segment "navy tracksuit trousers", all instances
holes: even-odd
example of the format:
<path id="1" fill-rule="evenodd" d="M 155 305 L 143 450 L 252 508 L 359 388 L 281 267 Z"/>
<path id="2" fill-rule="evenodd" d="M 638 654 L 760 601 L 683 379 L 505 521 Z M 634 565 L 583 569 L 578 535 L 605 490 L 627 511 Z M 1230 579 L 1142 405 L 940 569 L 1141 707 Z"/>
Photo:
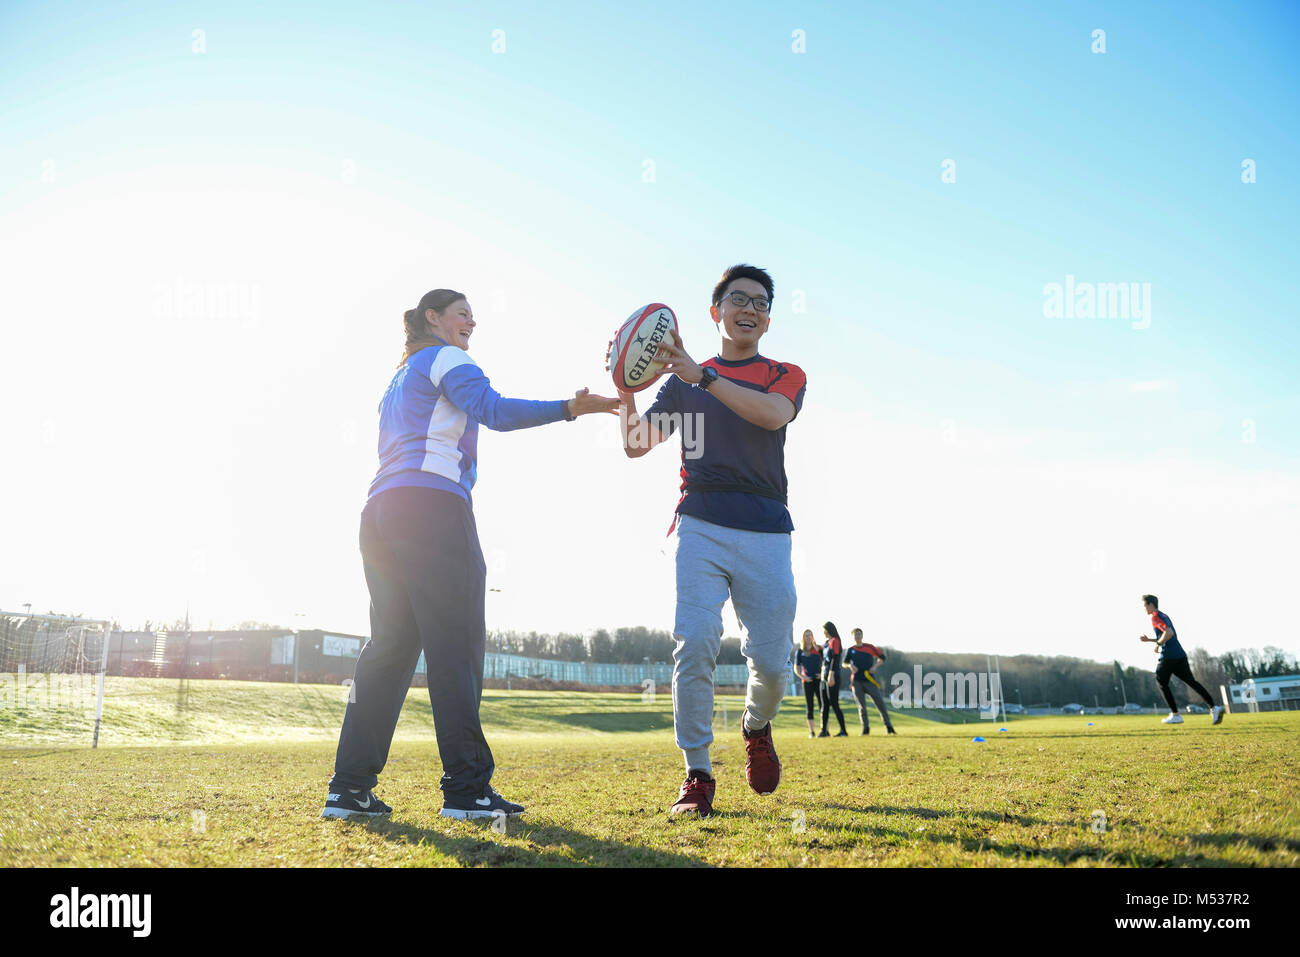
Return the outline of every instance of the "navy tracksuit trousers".
<path id="1" fill-rule="evenodd" d="M 484 610 L 486 568 L 470 503 L 454 493 L 421 487 L 397 487 L 379 493 L 366 504 L 361 516 L 360 547 L 370 598 L 371 637 L 360 653 L 340 736 L 331 788 L 341 785 L 357 789 L 373 788 L 385 764 L 398 718 L 421 651 L 425 653 L 429 693 L 443 773 L 439 784 L 445 793 L 467 798 L 484 795 L 495 766 L 479 720 L 486 638 Z"/>
<path id="2" fill-rule="evenodd" d="M 1158 686 L 1168 705 L 1171 713 L 1178 713 L 1178 708 L 1170 688 L 1170 677 L 1177 676 L 1191 689 L 1201 696 L 1209 708 L 1215 707 L 1214 701 L 1208 690 L 1197 681 L 1190 669 L 1188 658 L 1184 656 L 1178 658 L 1158 660 L 1156 675 Z"/>

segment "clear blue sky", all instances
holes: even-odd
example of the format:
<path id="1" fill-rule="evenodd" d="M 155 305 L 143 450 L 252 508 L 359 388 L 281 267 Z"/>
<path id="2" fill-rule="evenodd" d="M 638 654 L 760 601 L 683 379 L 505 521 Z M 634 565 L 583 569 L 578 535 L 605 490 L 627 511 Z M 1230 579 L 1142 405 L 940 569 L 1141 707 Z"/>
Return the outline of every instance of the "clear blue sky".
<path id="1" fill-rule="evenodd" d="M 1292 4 L 654 4 L 8 4 L 0 8 L 0 345 L 1 446 L 32 454 L 0 476 L 0 505 L 21 546 L 0 556 L 0 606 L 33 603 L 136 620 L 181 612 L 188 597 L 201 621 L 302 616 L 316 626 L 365 632 L 365 594 L 355 553 L 355 515 L 373 466 L 374 408 L 401 345 L 397 319 L 429 287 L 463 288 L 482 321 L 474 355 L 505 393 L 547 398 L 603 383 L 603 343 L 626 314 L 649 300 L 673 304 L 697 358 L 716 347 L 704 310 L 716 275 L 738 259 L 770 267 L 778 288 L 766 352 L 808 371 L 808 407 L 789 431 L 789 467 L 800 569 L 800 623 L 861 621 L 883 641 L 910 648 L 1052 652 L 1144 662 L 1136 594 L 1156 590 L 1195 643 L 1214 650 L 1271 643 L 1300 650 L 1298 631 L 1268 614 L 1258 596 L 1293 584 L 1300 491 L 1300 333 L 1294 289 L 1297 207 L 1297 8 Z M 652 564 L 675 498 L 675 452 L 627 464 L 594 422 L 569 430 L 486 437 L 477 510 L 503 599 L 489 615 L 504 627 L 671 626 L 671 603 Z M 1150 322 L 1045 317 L 1045 285 L 1150 282 Z M 626 498 L 656 518 L 615 537 L 604 518 Z M 112 567 L 65 547 L 68 534 L 117 550 Z M 242 318 L 211 307 L 213 289 L 250 302 Z M 210 294 L 197 315 L 174 304 L 193 286 Z M 1241 182 L 1243 160 L 1255 160 L 1257 183 Z"/>

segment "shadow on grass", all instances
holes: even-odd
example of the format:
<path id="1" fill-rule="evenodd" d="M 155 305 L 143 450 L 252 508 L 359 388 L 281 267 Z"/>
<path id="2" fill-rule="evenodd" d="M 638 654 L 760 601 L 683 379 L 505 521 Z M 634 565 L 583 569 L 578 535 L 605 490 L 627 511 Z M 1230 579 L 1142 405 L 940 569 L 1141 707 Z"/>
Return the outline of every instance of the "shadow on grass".
<path id="1" fill-rule="evenodd" d="M 1004 734 L 992 729 L 972 725 L 969 730 L 972 736 L 985 736 L 989 741 L 1000 740 L 1037 741 L 1055 739 L 1077 740 L 1098 738 L 1103 739 L 1111 739 L 1123 737 L 1154 737 L 1169 736 L 1171 732 L 1159 729 L 1126 731 L 1082 731 L 1066 733 L 1047 733 L 1028 731 L 1018 736 L 1008 732 Z M 961 736 L 950 734 L 917 734 L 903 732 L 898 736 L 921 740 L 945 740 L 959 742 L 963 740 Z M 1216 729 L 1215 733 L 1222 733 Z"/>
<path id="2" fill-rule="evenodd" d="M 572 725 L 604 732 L 639 732 L 665 730 L 672 730 L 673 720 L 671 713 L 659 712 L 588 712 L 586 713 L 556 714 L 550 716 L 551 720 L 558 723 Z"/>
<path id="3" fill-rule="evenodd" d="M 639 867 L 707 867 L 713 865 L 692 856 L 652 849 L 624 842 L 604 839 L 556 825 L 509 823 L 507 836 L 524 840 L 526 847 L 498 842 L 490 820 L 455 822 L 464 834 L 449 834 L 441 830 L 387 820 L 367 822 L 364 827 L 388 840 L 411 845 L 431 847 L 467 866 Z"/>
<path id="4" fill-rule="evenodd" d="M 892 846 L 906 846 L 922 840 L 935 845 L 953 845 L 970 854 L 994 853 L 1010 862 L 1041 858 L 1064 866 L 1081 859 L 1111 866 L 1157 867 L 1198 865 L 1203 866 L 1241 866 L 1218 857 L 1188 853 L 1160 854 L 1127 847 L 1107 847 L 1102 841 L 1080 832 L 1077 842 L 1048 844 L 1004 839 L 995 841 L 988 837 L 939 834 L 886 826 L 852 825 L 847 828 L 811 822 L 807 826 L 836 835 L 830 842 L 820 842 L 823 847 L 860 846 L 863 838 L 871 838 Z M 1005 823 L 1028 827 L 1080 828 L 1081 822 L 1052 820 L 996 811 L 945 811 L 921 807 L 871 806 L 861 807 L 830 803 L 829 808 L 865 814 L 901 815 L 928 820 L 951 818 L 973 818 L 996 824 Z M 1273 838 L 1230 832 L 1222 834 L 1201 834 L 1188 836 L 1193 843 L 1224 849 L 1243 842 L 1255 849 L 1267 852 L 1281 850 L 1300 852 L 1300 842 L 1283 838 Z M 1124 830 L 1141 833 L 1149 830 L 1141 825 L 1125 824 Z"/>
<path id="5" fill-rule="evenodd" d="M 993 823 L 1008 823 L 1026 826 L 1058 825 L 1061 823 L 1018 814 L 993 811 L 944 811 L 921 807 L 871 806 L 862 807 L 840 804 L 827 804 L 828 808 L 864 814 L 903 815 L 927 820 L 946 818 L 975 818 Z"/>
<path id="6" fill-rule="evenodd" d="M 90 749 L 74 747 L 39 747 L 7 746 L 0 749 L 0 755 L 16 760 L 20 759 L 24 760 L 56 754 L 64 754 L 83 751 L 89 753 Z"/>
<path id="7" fill-rule="evenodd" d="M 1268 852 L 1283 850 L 1300 854 L 1300 841 L 1279 837 L 1267 837 L 1236 832 L 1227 832 L 1220 834 L 1205 833 L 1190 835 L 1189 839 L 1196 844 L 1227 847 L 1240 843 L 1245 843 L 1256 850 Z"/>
<path id="8" fill-rule="evenodd" d="M 1194 863 L 1194 860 L 1176 859 L 1127 849 L 1118 851 L 1084 839 L 1078 843 L 1066 845 L 1048 845 L 1015 841 L 995 841 L 987 837 L 965 836 L 926 832 L 918 833 L 915 829 L 864 825 L 856 825 L 849 828 L 835 827 L 809 822 L 808 827 L 828 832 L 829 839 L 819 839 L 815 846 L 825 849 L 853 849 L 871 843 L 878 847 L 905 849 L 923 843 L 935 846 L 949 846 L 959 848 L 965 854 L 976 856 L 983 853 L 996 854 L 1010 864 L 1022 863 L 1029 860 L 1045 860 L 1060 865 L 1066 865 L 1078 860 L 1090 860 L 1114 866 L 1125 864 L 1140 867 L 1155 867 L 1181 863 Z M 925 809 L 875 808 L 870 810 L 898 813 L 917 813 L 926 818 L 946 817 L 957 815 Z M 1049 823 L 1010 815 L 1005 820 L 1014 823 Z M 996 813 L 984 812 L 969 816 L 984 817 L 1001 823 L 1002 817 Z"/>

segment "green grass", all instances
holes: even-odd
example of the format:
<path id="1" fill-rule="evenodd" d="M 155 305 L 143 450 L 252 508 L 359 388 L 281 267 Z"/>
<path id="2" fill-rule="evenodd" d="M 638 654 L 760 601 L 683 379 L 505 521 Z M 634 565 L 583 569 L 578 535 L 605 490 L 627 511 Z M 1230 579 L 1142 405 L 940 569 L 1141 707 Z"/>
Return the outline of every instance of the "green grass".
<path id="1" fill-rule="evenodd" d="M 996 723 L 944 724 L 899 712 L 897 737 L 882 736 L 877 719 L 870 737 L 808 739 L 801 703 L 789 698 L 774 730 L 785 773 L 777 794 L 759 798 L 744 783 L 744 754 L 736 721 L 743 701 L 728 696 L 726 726 L 719 707 L 714 750 L 718 813 L 710 820 L 674 821 L 666 815 L 682 777 L 681 759 L 673 744 L 669 696 L 486 691 L 481 714 L 498 763 L 494 784 L 530 811 L 501 835 L 487 823 L 440 819 L 439 765 L 426 693 L 412 689 L 377 793 L 396 808 L 391 820 L 359 824 L 319 819 L 346 694 L 341 687 L 238 682 L 114 679 L 109 681 L 101 748 L 88 749 L 90 721 L 0 694 L 0 866 L 429 866 L 976 865 L 1295 866 L 1300 863 L 1300 787 L 1292 770 L 1300 713 L 1231 715 L 1216 729 L 1206 716 L 1190 716 L 1182 727 L 1163 727 L 1156 716 L 1020 717 L 1001 734 Z"/>

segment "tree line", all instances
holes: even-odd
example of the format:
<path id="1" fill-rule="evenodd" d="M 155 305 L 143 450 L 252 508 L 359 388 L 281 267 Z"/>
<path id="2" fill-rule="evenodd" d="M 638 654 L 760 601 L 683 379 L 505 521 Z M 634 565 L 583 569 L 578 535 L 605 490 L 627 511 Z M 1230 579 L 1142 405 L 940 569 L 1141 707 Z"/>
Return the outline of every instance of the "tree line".
<path id="1" fill-rule="evenodd" d="M 1019 655 L 1000 658 L 999 665 L 1005 701 L 1027 706 L 1077 704 L 1107 707 L 1136 703 L 1145 706 L 1163 702 L 1154 675 L 1154 654 L 1150 669 L 1064 656 Z M 630 664 L 671 664 L 675 640 L 670 632 L 639 626 L 597 630 L 588 634 L 502 631 L 489 635 L 488 651 L 543 659 Z M 1200 681 L 1218 697 L 1219 688 L 1253 677 L 1269 677 L 1300 673 L 1300 659 L 1272 646 L 1261 649 L 1238 649 L 1215 656 L 1198 647 L 1189 652 L 1190 666 Z M 911 678 L 917 665 L 925 672 L 983 673 L 987 655 L 907 651 L 882 644 L 887 657 L 879 672 L 888 693 L 892 675 L 902 672 Z M 723 638 L 718 664 L 744 664 L 739 637 Z M 1172 683 L 1177 700 L 1187 700 L 1181 681 Z"/>
<path id="2" fill-rule="evenodd" d="M 1031 706 L 1073 703 L 1105 707 L 1133 703 L 1148 705 L 1162 702 L 1154 674 L 1154 654 L 1150 668 L 1125 667 L 1118 661 L 1106 663 L 1066 656 L 1019 655 L 1000 658 L 1000 672 L 1005 701 Z M 624 664 L 671 664 L 675 641 L 670 631 L 637 626 L 595 630 L 587 634 L 499 631 L 489 634 L 488 651 L 543 659 Z M 1272 645 L 1262 649 L 1245 648 L 1214 655 L 1199 647 L 1189 650 L 1189 664 L 1199 680 L 1218 698 L 1219 688 L 1252 677 L 1274 677 L 1300 673 L 1300 658 Z M 986 669 L 986 655 L 907 651 L 881 644 L 887 658 L 880 671 L 886 692 L 892 689 L 888 679 L 899 672 L 912 676 L 917 665 L 925 672 L 981 673 Z M 718 664 L 745 664 L 738 637 L 723 638 Z M 140 630 L 185 630 L 189 623 L 181 617 L 167 623 L 165 619 L 147 621 Z M 258 621 L 242 621 L 235 630 L 293 630 Z M 1188 700 L 1182 682 L 1171 683 L 1179 702 Z"/>
<path id="3" fill-rule="evenodd" d="M 626 664 L 671 664 L 675 640 L 669 631 L 636 626 L 615 628 L 612 632 L 601 628 L 586 635 L 569 633 L 543 634 L 536 632 L 499 631 L 489 634 L 488 647 L 489 652 L 518 654 L 528 657 L 566 661 Z M 740 650 L 740 638 L 728 637 L 723 639 L 718 664 L 745 664 L 745 659 Z"/>

